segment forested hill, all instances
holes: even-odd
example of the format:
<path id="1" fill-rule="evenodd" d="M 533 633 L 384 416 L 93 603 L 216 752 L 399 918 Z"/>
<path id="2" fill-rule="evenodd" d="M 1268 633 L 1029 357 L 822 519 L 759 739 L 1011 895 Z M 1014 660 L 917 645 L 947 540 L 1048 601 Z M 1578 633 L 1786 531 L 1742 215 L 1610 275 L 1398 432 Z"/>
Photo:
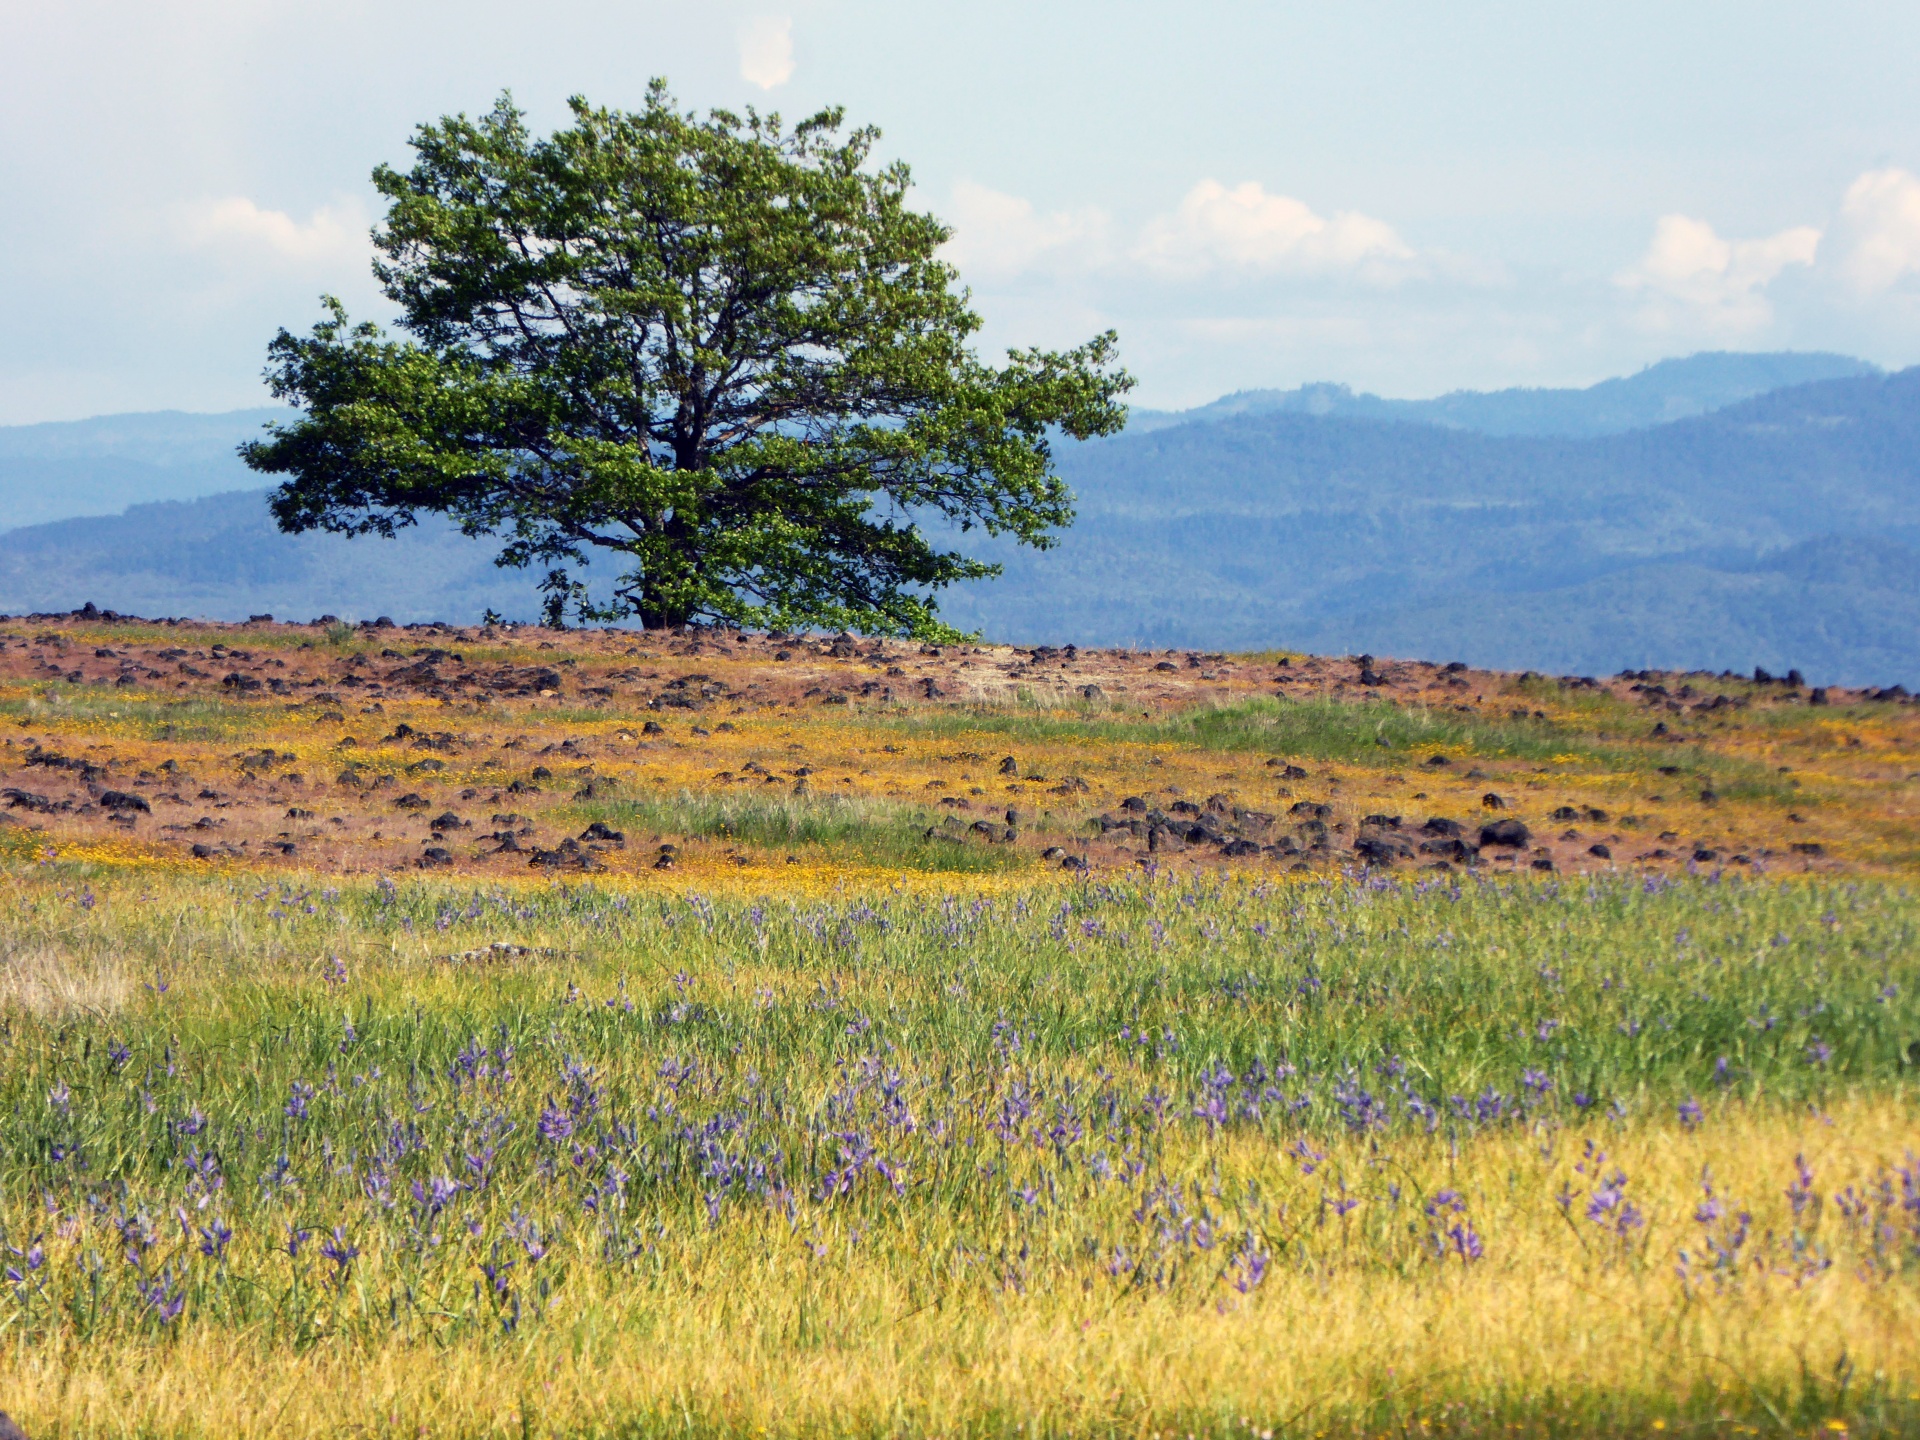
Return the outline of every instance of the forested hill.
<path id="1" fill-rule="evenodd" d="M 1704 417 L 1597 439 L 1496 437 L 1430 426 L 1276 413 L 1228 417 L 1070 448 L 1061 463 L 1080 498 L 1080 521 L 1051 553 L 999 552 L 1008 573 L 945 606 L 958 622 L 1009 638 L 1221 648 L 1272 645 L 1456 657 L 1480 664 L 1593 671 L 1651 664 L 1796 666 L 1836 678 L 1920 679 L 1920 634 L 1896 589 L 1919 575 L 1920 509 L 1920 369 L 1782 389 Z M 1809 573 L 1783 551 L 1829 538 L 1871 543 L 1880 559 L 1870 573 Z"/>
<path id="2" fill-rule="evenodd" d="M 1596 437 L 1485 434 L 1470 428 L 1279 409 L 1217 414 L 1062 450 L 1061 468 L 1079 495 L 1080 521 L 1045 554 L 987 546 L 1008 565 L 1005 578 L 948 595 L 942 607 L 952 621 L 1002 640 L 1213 649 L 1277 647 L 1463 660 L 1476 664 L 1587 673 L 1653 666 L 1800 669 L 1817 681 L 1920 684 L 1920 368 L 1889 375 L 1867 373 L 1778 389 L 1693 418 Z M 0 533 L 0 612 L 69 608 L 88 600 L 125 611 L 239 617 L 252 613 L 474 619 L 487 605 L 521 619 L 538 613 L 532 577 L 491 568 L 489 548 L 431 524 L 396 541 L 279 536 L 259 492 L 145 507 L 118 519 L 77 519 Z M 0 496 L 15 475 L 0 431 Z"/>

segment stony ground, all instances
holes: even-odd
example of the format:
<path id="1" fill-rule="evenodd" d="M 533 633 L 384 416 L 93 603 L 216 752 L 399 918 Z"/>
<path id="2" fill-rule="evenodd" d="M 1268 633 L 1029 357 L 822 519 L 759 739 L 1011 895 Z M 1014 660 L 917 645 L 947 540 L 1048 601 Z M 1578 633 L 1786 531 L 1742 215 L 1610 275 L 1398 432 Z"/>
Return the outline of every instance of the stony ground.
<path id="1" fill-rule="evenodd" d="M 351 873 L 413 867 L 502 875 L 528 871 L 693 872 L 871 861 L 875 833 L 891 834 L 898 868 L 1118 867 L 1173 859 L 1280 868 L 1793 869 L 1908 871 L 1920 858 L 1912 823 L 1920 790 L 1920 715 L 1902 691 L 1814 690 L 1790 678 L 1637 673 L 1602 678 L 1517 675 L 1390 659 L 963 646 L 706 631 L 672 634 L 532 629 L 152 622 L 82 614 L 0 624 L 0 797 L 14 842 Z"/>

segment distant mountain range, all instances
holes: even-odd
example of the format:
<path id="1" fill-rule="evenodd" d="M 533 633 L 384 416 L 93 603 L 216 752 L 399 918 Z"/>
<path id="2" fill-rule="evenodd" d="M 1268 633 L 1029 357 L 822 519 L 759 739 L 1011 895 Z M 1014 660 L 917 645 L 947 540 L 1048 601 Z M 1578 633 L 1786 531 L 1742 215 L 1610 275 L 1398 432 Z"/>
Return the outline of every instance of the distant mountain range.
<path id="1" fill-rule="evenodd" d="M 1920 635 L 1903 594 L 1920 563 L 1920 369 L 1788 387 L 1697 418 L 1591 439 L 1489 435 L 1416 423 L 1314 416 L 1284 411 L 1232 415 L 1069 448 L 1060 467 L 1079 496 L 1080 519 L 1051 553 L 997 549 L 1007 574 L 942 604 L 953 622 L 1010 639 L 1240 649 L 1266 646 L 1461 659 L 1475 664 L 1594 673 L 1629 667 L 1798 668 L 1823 680 L 1913 683 L 1920 675 Z"/>
<path id="2" fill-rule="evenodd" d="M 1008 566 L 1004 578 L 950 592 L 941 607 L 952 622 L 1000 640 L 1214 649 L 1286 648 L 1405 655 L 1568 674 L 1644 668 L 1800 668 L 1815 682 L 1920 683 L 1920 368 L 1890 375 L 1845 357 L 1702 355 L 1579 391 L 1512 391 L 1393 402 L 1329 387 L 1241 394 L 1176 418 L 1141 414 L 1121 437 L 1061 448 L 1060 468 L 1079 496 L 1080 519 L 1048 553 L 979 545 Z M 10 515 L 116 493 L 151 502 L 110 518 L 70 519 L 0 533 L 0 611 L 70 608 L 85 601 L 137 613 L 474 619 L 488 606 L 515 619 L 537 614 L 533 577 L 492 567 L 493 548 L 431 522 L 395 541 L 278 534 L 258 492 L 205 495 L 253 479 L 229 453 L 273 411 L 227 416 L 129 416 L 0 432 L 0 524 Z M 61 467 L 60 495 L 37 494 L 49 467 Z"/>
<path id="3" fill-rule="evenodd" d="M 265 408 L 218 414 L 173 412 L 115 415 L 85 420 L 0 428 L 0 530 L 81 516 L 116 514 L 133 505 L 165 500 L 187 500 L 260 485 L 260 478 L 240 461 L 235 449 L 242 441 L 258 437 L 265 422 L 290 412 Z"/>
<path id="4" fill-rule="evenodd" d="M 1824 380 L 1873 376 L 1882 372 L 1867 362 L 1836 354 L 1813 352 L 1759 353 L 1711 352 L 1656 363 L 1631 376 L 1612 379 L 1582 389 L 1514 388 L 1493 392 L 1458 391 L 1427 400 L 1384 399 L 1336 384 L 1312 384 L 1292 390 L 1246 390 L 1186 412 L 1134 411 L 1127 433 L 1141 433 L 1180 424 L 1272 413 L 1427 424 L 1488 434 L 1593 438 L 1701 415 L 1771 391 Z"/>
<path id="5" fill-rule="evenodd" d="M 385 615 L 404 623 L 437 619 L 472 621 L 491 607 L 509 619 L 538 619 L 533 580 L 492 564 L 497 547 L 467 539 L 451 524 L 429 518 L 394 541 L 280 533 L 259 489 L 189 500 L 132 506 L 123 515 L 66 520 L 0 534 L 0 613 L 68 609 L 90 600 L 123 613 L 237 619 L 264 612 L 289 621 L 336 614 L 353 620 Z"/>

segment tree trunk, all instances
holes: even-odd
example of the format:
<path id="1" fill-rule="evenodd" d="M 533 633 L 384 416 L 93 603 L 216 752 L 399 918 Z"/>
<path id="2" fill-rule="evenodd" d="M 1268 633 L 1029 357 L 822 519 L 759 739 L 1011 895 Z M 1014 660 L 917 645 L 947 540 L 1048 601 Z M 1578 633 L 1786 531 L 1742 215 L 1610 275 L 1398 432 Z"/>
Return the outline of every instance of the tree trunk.
<path id="1" fill-rule="evenodd" d="M 685 625 L 689 617 L 685 612 L 668 609 L 653 596 L 643 593 L 639 606 L 639 616 L 643 629 L 648 631 L 677 629 Z"/>

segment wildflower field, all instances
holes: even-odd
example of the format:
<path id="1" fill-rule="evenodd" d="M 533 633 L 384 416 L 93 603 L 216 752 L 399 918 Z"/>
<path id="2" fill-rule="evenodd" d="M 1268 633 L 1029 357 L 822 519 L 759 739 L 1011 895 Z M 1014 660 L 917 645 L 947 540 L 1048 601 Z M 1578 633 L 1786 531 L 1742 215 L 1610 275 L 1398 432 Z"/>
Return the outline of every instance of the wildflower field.
<path id="1" fill-rule="evenodd" d="M 1237 1435 L 1920 1435 L 1920 967 L 1906 755 L 1920 731 L 1905 700 L 1703 676 L 1573 681 L 1293 657 L 836 653 L 826 642 L 273 627 L 162 627 L 88 619 L 0 628 L 7 826 L 0 828 L 0 1407 L 39 1436 Z M 516 682 L 451 685 L 457 667 Z"/>

